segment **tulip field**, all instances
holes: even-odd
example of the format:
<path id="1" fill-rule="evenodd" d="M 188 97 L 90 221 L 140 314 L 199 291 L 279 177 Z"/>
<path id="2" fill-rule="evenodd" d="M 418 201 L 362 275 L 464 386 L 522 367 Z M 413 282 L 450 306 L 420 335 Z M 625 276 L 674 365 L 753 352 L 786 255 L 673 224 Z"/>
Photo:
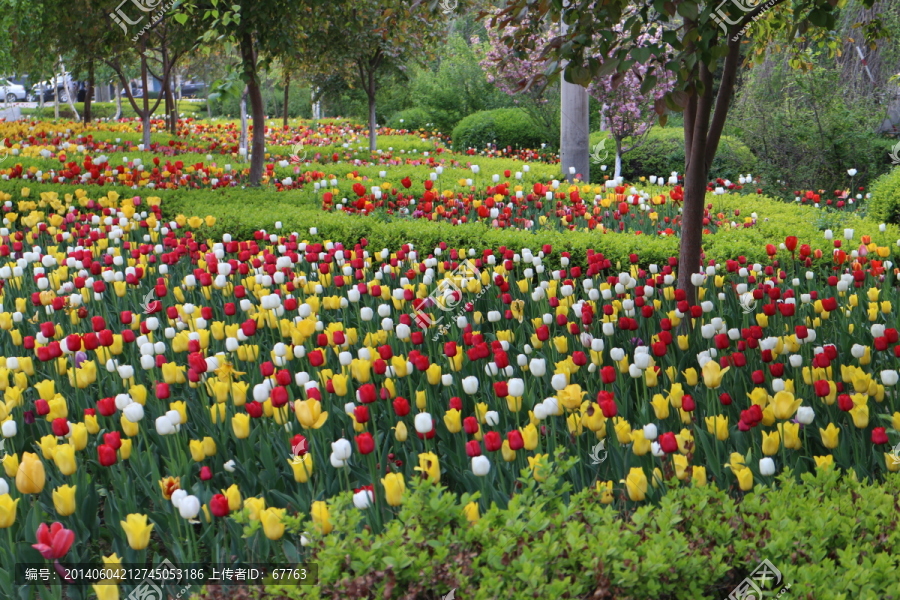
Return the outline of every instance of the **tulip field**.
<path id="1" fill-rule="evenodd" d="M 854 204 L 841 205 L 853 225 L 770 239 L 764 202 L 749 214 L 741 200 L 756 194 L 755 183 L 711 182 L 705 237 L 752 234 L 757 245 L 751 260 L 719 244 L 692 279 L 697 299 L 676 288 L 677 259 L 641 253 L 641 241 L 678 237 L 681 193 L 678 175 L 650 174 L 638 181 L 576 186 L 554 180 L 559 166 L 514 156 L 455 154 L 436 136 L 387 130 L 384 137 L 397 148 L 374 155 L 357 147 L 350 125 L 273 131 L 265 187 L 257 193 L 310 207 L 302 229 L 217 210 L 182 212 L 191 195 L 241 189 L 244 175 L 231 125 L 185 122 L 171 142 L 138 149 L 133 124 L 60 125 L 3 123 L 9 154 L 0 167 L 3 221 L 0 233 L 0 595 L 5 598 L 127 598 L 139 582 L 116 574 L 137 565 L 310 563 L 338 543 L 340 522 L 375 535 L 391 527 L 407 504 L 429 494 L 458 528 L 474 527 L 486 515 L 513 508 L 524 489 L 580 495 L 597 514 L 633 514 L 687 488 L 715 488 L 733 499 L 807 478 L 835 476 L 887 485 L 900 469 L 899 332 L 897 278 L 898 229 L 865 219 L 865 189 Z M 339 239 L 320 232 L 316 214 L 362 227 L 422 220 L 460 231 L 509 230 L 509 242 L 489 247 L 456 243 L 374 245 L 363 235 Z M 62 579 L 70 566 L 93 564 L 109 576 L 84 585 L 22 584 L 12 564 L 44 565 Z M 607 256 L 599 245 L 614 235 L 637 241 L 625 259 Z M 598 246 L 577 252 L 565 245 L 568 233 L 595 236 Z M 827 212 L 804 193 L 798 208 L 810 221 Z M 341 565 L 319 563 L 319 577 L 341 581 Z M 562 245 L 533 242 L 540 231 L 553 233 Z M 294 598 L 316 593 L 308 586 L 295 586 Z M 235 222 L 247 236 L 224 230 Z"/>

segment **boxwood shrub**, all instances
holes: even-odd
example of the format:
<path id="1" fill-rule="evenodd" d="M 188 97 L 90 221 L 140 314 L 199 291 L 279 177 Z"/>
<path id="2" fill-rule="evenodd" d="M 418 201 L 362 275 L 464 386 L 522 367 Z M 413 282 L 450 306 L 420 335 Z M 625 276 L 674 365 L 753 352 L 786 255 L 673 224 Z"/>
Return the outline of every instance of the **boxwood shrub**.
<path id="1" fill-rule="evenodd" d="M 540 148 L 542 143 L 555 146 L 557 141 L 544 139 L 541 129 L 523 109 L 508 108 L 476 112 L 464 118 L 457 124 L 452 133 L 453 147 L 454 151 L 464 151 L 469 148 L 482 149 L 488 144 L 495 144 L 499 147 L 510 147 L 518 149 L 531 149 Z"/>
<path id="2" fill-rule="evenodd" d="M 871 188 L 871 198 L 868 202 L 868 214 L 872 219 L 892 223 L 900 223 L 900 166 L 876 179 Z"/>
<path id="3" fill-rule="evenodd" d="M 623 155 L 622 175 L 627 179 L 653 175 L 668 177 L 673 170 L 683 175 L 685 160 L 683 129 L 674 127 L 661 128 L 656 126 L 647 134 L 647 138 L 641 146 Z M 739 175 L 753 172 L 756 165 L 756 158 L 748 147 L 738 140 L 728 136 L 723 136 L 716 155 L 710 170 L 710 180 L 720 177 L 736 180 Z M 610 138 L 604 147 L 609 151 L 608 169 L 605 173 L 596 167 L 591 169 L 591 180 L 597 182 L 602 182 L 605 175 L 611 175 L 614 162 L 614 144 Z M 609 134 L 605 132 L 596 132 L 591 134 L 590 143 L 592 148 Z"/>
<path id="4" fill-rule="evenodd" d="M 394 129 L 406 129 L 411 131 L 415 131 L 419 129 L 430 129 L 433 121 L 433 117 L 425 108 L 419 107 L 409 108 L 396 113 L 388 119 L 387 126 Z"/>
<path id="5" fill-rule="evenodd" d="M 543 484 L 522 478 L 523 486 L 504 509 L 494 505 L 469 524 L 462 509 L 473 497 L 459 498 L 425 482 L 408 491 L 398 516 L 377 533 L 362 525 L 362 512 L 354 507 L 348 492 L 329 501 L 333 531 L 322 537 L 310 522 L 305 561 L 318 564 L 318 586 L 268 586 L 255 597 L 299 599 L 439 598 L 455 589 L 457 598 L 469 600 L 536 598 L 591 598 L 601 600 L 719 600 L 726 597 L 765 559 L 780 572 L 780 582 L 765 597 L 797 598 L 823 600 L 900 600 L 900 581 L 895 574 L 900 562 L 900 515 L 896 503 L 900 477 L 896 473 L 879 483 L 858 482 L 853 474 L 830 469 L 804 474 L 799 481 L 789 474 L 781 475 L 773 488 L 760 485 L 747 493 L 721 491 L 714 486 L 670 488 L 656 505 L 629 506 L 625 513 L 600 503 L 600 495 L 590 488 L 567 498 L 567 489 L 552 475 Z"/>

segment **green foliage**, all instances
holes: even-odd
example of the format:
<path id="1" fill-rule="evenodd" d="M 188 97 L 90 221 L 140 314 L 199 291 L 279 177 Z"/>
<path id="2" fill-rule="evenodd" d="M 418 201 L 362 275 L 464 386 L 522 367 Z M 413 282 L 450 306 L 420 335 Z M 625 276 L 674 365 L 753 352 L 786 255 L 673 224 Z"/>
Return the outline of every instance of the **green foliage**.
<path id="1" fill-rule="evenodd" d="M 682 129 L 669 126 L 665 128 L 654 127 L 648 134 L 643 144 L 622 156 L 622 175 L 627 179 L 653 175 L 668 177 L 673 170 L 684 174 L 685 162 L 684 137 Z M 754 156 L 748 147 L 733 137 L 723 136 L 712 164 L 709 175 L 710 180 L 721 177 L 734 181 L 742 174 L 753 173 L 757 164 Z M 602 182 L 605 174 L 610 175 L 611 171 L 603 172 L 594 167 L 591 172 L 591 179 L 595 182 Z M 592 148 L 607 136 L 607 132 L 596 132 L 591 134 L 590 143 Z M 614 144 L 610 138 L 604 147 L 609 151 L 608 166 L 614 164 Z M 627 147 L 632 142 L 628 139 L 624 143 Z"/>
<path id="2" fill-rule="evenodd" d="M 387 126 L 396 129 L 406 129 L 411 131 L 415 131 L 421 129 L 430 129 L 433 123 L 432 116 L 427 109 L 420 107 L 409 108 L 395 113 L 387 122 Z"/>
<path id="3" fill-rule="evenodd" d="M 670 488 L 656 506 L 644 506 L 623 514 L 601 504 L 599 494 L 589 488 L 570 497 L 555 475 L 540 485 L 527 477 L 507 508 L 492 506 L 473 524 L 464 519 L 463 506 L 477 497 L 456 498 L 438 486 L 420 482 L 407 496 L 398 516 L 377 533 L 361 526 L 362 514 L 345 494 L 330 504 L 333 532 L 313 538 L 306 561 L 319 564 L 319 586 L 267 587 L 265 593 L 293 599 L 439 597 L 456 588 L 456 597 L 479 600 L 520 597 L 522 589 L 534 598 L 644 598 L 674 600 L 710 600 L 724 598 L 765 559 L 781 572 L 782 579 L 773 596 L 790 584 L 786 597 L 825 600 L 900 598 L 900 584 L 895 575 L 900 535 L 895 500 L 900 480 L 895 473 L 882 483 L 866 483 L 832 468 L 796 477 L 789 473 L 779 477 L 774 488 L 759 486 L 738 500 L 712 486 Z"/>
<path id="4" fill-rule="evenodd" d="M 454 151 L 464 151 L 468 148 L 482 149 L 489 144 L 495 144 L 499 148 L 511 147 L 518 149 L 539 149 L 544 142 L 549 146 L 555 146 L 559 140 L 546 139 L 543 135 L 540 127 L 523 109 L 508 108 L 488 111 L 481 111 L 468 116 L 460 121 L 452 133 Z"/>
<path id="5" fill-rule="evenodd" d="M 844 66 L 819 54 L 809 53 L 809 70 L 803 71 L 792 68 L 787 61 L 775 58 L 749 74 L 736 99 L 730 131 L 751 147 L 759 159 L 759 165 L 753 173 L 762 176 L 767 192 L 793 199 L 795 190 L 845 189 L 852 184 L 846 171 L 853 168 L 858 170 L 852 186 L 866 185 L 890 168 L 889 153 L 892 142 L 874 133 L 884 116 L 884 107 L 866 84 L 865 93 L 853 92 L 850 81 L 844 81 Z"/>
<path id="6" fill-rule="evenodd" d="M 873 220 L 892 223 L 900 223 L 900 167 L 896 167 L 891 171 L 883 175 L 874 182 L 871 187 L 871 198 L 868 202 L 868 214 Z"/>

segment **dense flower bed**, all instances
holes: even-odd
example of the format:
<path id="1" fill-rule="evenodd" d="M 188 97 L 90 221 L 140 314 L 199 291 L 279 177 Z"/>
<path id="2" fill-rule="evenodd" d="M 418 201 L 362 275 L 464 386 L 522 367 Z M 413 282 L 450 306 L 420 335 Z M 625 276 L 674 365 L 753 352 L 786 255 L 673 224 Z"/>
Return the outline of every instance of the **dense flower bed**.
<path id="1" fill-rule="evenodd" d="M 7 554 L 25 561 L 136 563 L 154 555 L 184 562 L 232 557 L 265 561 L 291 560 L 331 530 L 329 498 L 353 490 L 353 503 L 375 530 L 392 519 L 413 479 L 441 483 L 452 493 L 479 493 L 463 509 L 472 521 L 493 502 L 505 507 L 526 477 L 541 482 L 556 472 L 558 452 L 577 459 L 564 472 L 574 490 L 596 488 L 599 502 L 623 508 L 658 499 L 668 485 L 713 485 L 736 494 L 781 473 L 837 468 L 873 479 L 900 468 L 892 450 L 900 424 L 897 382 L 896 276 L 890 249 L 851 229 L 834 241 L 834 255 L 824 257 L 793 236 L 782 241 L 781 259 L 753 265 L 740 257 L 710 265 L 692 278 L 701 291 L 696 305 L 674 287 L 676 262 L 620 269 L 592 250 L 579 265 L 549 245 L 538 248 L 370 248 L 365 240 L 323 241 L 314 233 L 258 232 L 249 240 L 201 238 L 216 219 L 181 216 L 164 223 L 158 199 L 45 192 L 35 199 L 25 189 L 5 203 L 0 248 L 3 297 L 0 321 L 3 457 L 0 496 L 0 541 Z M 147 550 L 152 538 L 167 552 Z M 63 523 L 40 531 L 37 523 Z"/>

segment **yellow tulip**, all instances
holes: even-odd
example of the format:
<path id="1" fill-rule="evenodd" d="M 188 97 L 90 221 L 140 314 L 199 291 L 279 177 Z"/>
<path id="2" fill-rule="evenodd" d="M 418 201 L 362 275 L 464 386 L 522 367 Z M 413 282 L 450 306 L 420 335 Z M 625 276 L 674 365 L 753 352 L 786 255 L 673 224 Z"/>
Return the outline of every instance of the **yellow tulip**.
<path id="1" fill-rule="evenodd" d="M 389 473 L 380 481 L 385 489 L 385 498 L 388 505 L 393 506 L 398 506 L 402 504 L 403 500 L 403 496 L 406 488 L 402 473 Z"/>
<path id="2" fill-rule="evenodd" d="M 306 400 L 296 400 L 294 403 L 294 409 L 297 420 L 304 429 L 320 429 L 328 419 L 328 412 L 321 411 L 321 404 L 319 400 L 311 398 Z"/>
<path id="3" fill-rule="evenodd" d="M 539 482 L 545 481 L 550 472 L 550 466 L 548 463 L 549 456 L 546 454 L 535 454 L 537 455 L 527 457 L 528 463 L 528 467 L 532 472 L 534 479 Z"/>
<path id="4" fill-rule="evenodd" d="M 857 428 L 862 429 L 867 427 L 869 423 L 869 410 L 867 404 L 857 404 L 849 411 L 853 419 L 854 425 Z"/>
<path id="5" fill-rule="evenodd" d="M 247 512 L 248 518 L 252 521 L 260 520 L 261 512 L 266 508 L 265 499 L 263 498 L 258 498 L 252 497 L 244 499 L 243 505 Z"/>
<path id="6" fill-rule="evenodd" d="M 259 512 L 259 519 L 262 525 L 264 531 L 264 535 L 270 540 L 278 540 L 283 537 L 285 530 L 285 526 L 283 519 L 286 513 L 286 509 L 280 508 L 270 507 Z"/>
<path id="7" fill-rule="evenodd" d="M 840 428 L 835 426 L 833 423 L 829 423 L 825 429 L 820 428 L 819 430 L 822 438 L 822 442 L 825 447 L 829 449 L 833 449 L 837 447 L 839 443 Z"/>
<path id="8" fill-rule="evenodd" d="M 735 472 L 738 480 L 739 486 L 742 491 L 750 491 L 753 487 L 753 474 L 750 468 L 745 468 Z"/>
<path id="9" fill-rule="evenodd" d="M 242 498 L 237 484 L 233 484 L 226 490 L 221 490 L 222 494 L 227 498 L 229 506 L 229 510 L 233 512 L 241 509 L 242 503 Z"/>
<path id="10" fill-rule="evenodd" d="M 704 382 L 707 388 L 715 389 L 720 388 L 724 374 L 730 370 L 730 366 L 722 369 L 719 363 L 714 360 L 709 360 L 702 368 L 702 374 Z"/>
<path id="11" fill-rule="evenodd" d="M 697 385 L 698 381 L 698 375 L 696 369 L 692 368 L 687 368 L 683 373 L 684 376 L 688 385 L 693 386 Z"/>
<path id="12" fill-rule="evenodd" d="M 22 494 L 38 494 L 42 492 L 46 481 L 46 474 L 43 464 L 36 454 L 28 452 L 23 453 L 22 461 L 18 466 L 16 477 L 16 486 L 18 491 Z"/>
<path id="13" fill-rule="evenodd" d="M 326 502 L 322 501 L 316 501 L 312 503 L 310 512 L 313 522 L 319 531 L 324 535 L 326 535 L 332 531 L 333 527 L 330 521 L 330 514 Z"/>
<path id="14" fill-rule="evenodd" d="M 399 421 L 394 429 L 395 433 L 394 435 L 396 440 L 399 442 L 405 442 L 408 437 L 408 431 L 407 427 L 403 421 Z"/>
<path id="15" fill-rule="evenodd" d="M 780 391 L 775 394 L 773 402 L 774 409 L 774 415 L 776 419 L 785 420 L 790 419 L 796 412 L 802 403 L 802 399 L 795 399 L 793 394 L 787 391 Z"/>
<path id="16" fill-rule="evenodd" d="M 17 506 L 20 499 L 13 500 L 9 494 L 0 495 L 0 529 L 10 528 L 15 523 Z"/>
<path id="17" fill-rule="evenodd" d="M 598 493 L 600 493 L 600 502 L 603 504 L 610 504 L 614 501 L 614 497 L 613 493 L 614 489 L 613 485 L 613 481 L 609 480 L 604 482 L 600 481 L 597 482 L 595 488 Z"/>
<path id="18" fill-rule="evenodd" d="M 75 423 L 70 426 L 71 435 L 69 441 L 77 451 L 81 451 L 86 447 L 88 440 L 88 429 L 84 423 Z"/>
<path id="19" fill-rule="evenodd" d="M 533 424 L 529 424 L 519 430 L 521 431 L 523 437 L 524 449 L 531 451 L 537 448 L 539 438 L 539 434 L 537 428 Z"/>
<path id="20" fill-rule="evenodd" d="M 55 435 L 49 434 L 41 438 L 39 444 L 43 457 L 48 460 L 52 460 L 58 443 L 58 439 Z"/>
<path id="21" fill-rule="evenodd" d="M 456 409 L 449 409 L 445 414 L 443 418 L 445 425 L 450 433 L 458 433 L 462 428 L 460 411 Z"/>
<path id="22" fill-rule="evenodd" d="M 826 469 L 833 467 L 834 463 L 834 459 L 832 455 L 828 455 L 824 456 L 813 456 L 817 468 Z"/>
<path id="23" fill-rule="evenodd" d="M 128 514 L 125 521 L 120 521 L 120 525 L 126 534 L 129 546 L 134 550 L 143 550 L 148 546 L 151 533 L 155 524 L 147 524 L 147 515 L 141 514 Z"/>
<path id="24" fill-rule="evenodd" d="M 729 458 L 729 463 L 727 463 L 723 466 L 732 470 L 732 472 L 736 472 L 747 468 L 745 462 L 744 456 L 737 452 L 732 452 Z"/>
<path id="25" fill-rule="evenodd" d="M 668 398 L 667 398 L 661 394 L 655 394 L 651 401 L 651 405 L 654 411 L 657 420 L 663 420 L 669 417 L 670 405 Z"/>
<path id="26" fill-rule="evenodd" d="M 515 460 L 517 455 L 516 451 L 512 450 L 508 440 L 504 440 L 501 447 L 501 451 L 502 457 L 505 462 L 511 462 Z"/>
<path id="27" fill-rule="evenodd" d="M 291 459 L 286 459 L 292 468 L 295 481 L 302 483 L 307 483 L 313 472 L 313 462 L 312 455 L 308 453 L 301 456 L 296 456 Z"/>
<path id="28" fill-rule="evenodd" d="M 729 420 L 727 416 L 721 415 L 714 416 L 705 417 L 706 426 L 709 433 L 714 434 L 719 441 L 724 441 L 728 439 L 729 435 L 728 422 Z"/>
<path id="29" fill-rule="evenodd" d="M 645 456 L 651 449 L 651 441 L 646 438 L 642 429 L 638 429 L 631 432 L 632 450 L 636 456 Z"/>
<path id="30" fill-rule="evenodd" d="M 53 459 L 56 466 L 60 473 L 66 476 L 74 474 L 77 469 L 77 463 L 75 457 L 75 447 L 69 444 L 58 445 L 54 453 Z"/>
<path id="31" fill-rule="evenodd" d="M 704 487 L 707 483 L 706 466 L 693 466 L 692 471 L 691 480 L 694 485 L 698 487 Z"/>
<path id="32" fill-rule="evenodd" d="M 63 485 L 55 489 L 52 494 L 52 499 L 57 513 L 61 516 L 70 516 L 75 512 L 76 506 L 75 497 L 77 486 Z"/>
<path id="33" fill-rule="evenodd" d="M 431 452 L 418 454 L 419 466 L 414 469 L 421 472 L 422 472 L 426 479 L 434 483 L 439 483 L 441 474 L 440 470 L 439 461 L 437 455 Z"/>
<path id="34" fill-rule="evenodd" d="M 473 523 L 480 519 L 480 513 L 478 503 L 474 501 L 467 504 L 463 509 L 464 515 L 468 522 Z"/>
<path id="35" fill-rule="evenodd" d="M 19 466 L 19 462 L 17 454 L 8 454 L 2 459 L 2 463 L 7 476 L 11 478 L 16 477 L 18 470 Z"/>
<path id="36" fill-rule="evenodd" d="M 626 490 L 630 500 L 635 501 L 642 501 L 646 498 L 646 494 L 648 489 L 648 480 L 642 468 L 638 467 L 632 467 L 625 480 Z"/>
<path id="37" fill-rule="evenodd" d="M 767 456 L 775 455 L 778 451 L 780 446 L 780 435 L 777 431 L 769 433 L 767 432 L 762 432 L 763 441 L 762 442 L 762 452 Z"/>
<path id="38" fill-rule="evenodd" d="M 799 435 L 799 424 L 790 422 L 778 423 L 778 430 L 782 437 L 782 443 L 786 449 L 801 449 L 802 445 Z"/>
<path id="39" fill-rule="evenodd" d="M 630 423 L 621 417 L 614 417 L 614 427 L 619 443 L 623 445 L 631 443 L 632 437 L 632 431 Z"/>
<path id="40" fill-rule="evenodd" d="M 687 469 L 689 465 L 687 457 L 680 454 L 674 454 L 672 457 L 673 464 L 675 469 L 676 478 L 681 481 L 684 481 L 687 477 Z"/>
<path id="41" fill-rule="evenodd" d="M 199 462 L 203 461 L 206 457 L 204 450 L 204 446 L 202 440 L 189 440 L 189 450 L 192 458 L 195 462 Z"/>

